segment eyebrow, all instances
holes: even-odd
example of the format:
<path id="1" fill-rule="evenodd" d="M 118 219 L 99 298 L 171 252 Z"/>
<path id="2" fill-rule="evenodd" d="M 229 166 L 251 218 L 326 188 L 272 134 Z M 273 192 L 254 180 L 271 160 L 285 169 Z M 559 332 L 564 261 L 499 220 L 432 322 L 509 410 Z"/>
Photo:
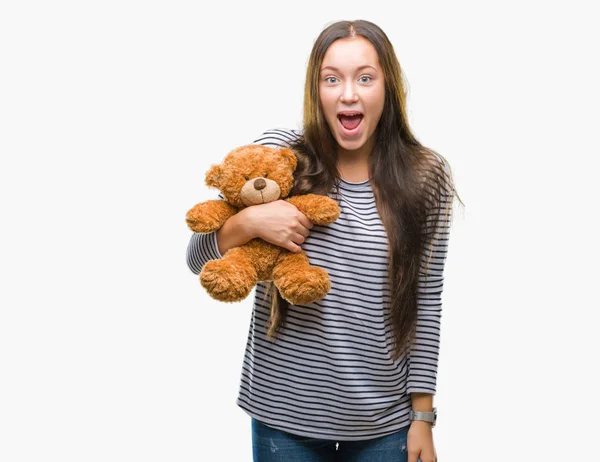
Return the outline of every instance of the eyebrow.
<path id="1" fill-rule="evenodd" d="M 359 71 L 366 68 L 371 68 L 376 71 L 378 70 L 374 67 L 370 65 L 363 65 L 356 69 Z M 333 66 L 326 66 L 321 69 L 321 72 L 327 69 L 330 69 L 338 72 L 341 71 L 337 68 Z"/>

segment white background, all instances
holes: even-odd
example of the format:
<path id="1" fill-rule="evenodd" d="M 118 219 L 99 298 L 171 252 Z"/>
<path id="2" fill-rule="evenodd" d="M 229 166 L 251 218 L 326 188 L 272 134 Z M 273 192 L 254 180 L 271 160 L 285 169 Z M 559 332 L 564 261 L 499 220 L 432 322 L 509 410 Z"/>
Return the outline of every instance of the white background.
<path id="1" fill-rule="evenodd" d="M 183 219 L 188 208 L 217 194 L 203 185 L 205 171 L 237 145 L 249 143 L 269 127 L 300 127 L 306 65 L 313 42 L 324 27 L 339 19 L 366 19 L 379 24 L 391 39 L 408 80 L 410 121 L 417 138 L 449 159 L 465 209 L 457 208 L 447 261 L 442 339 L 435 404 L 440 412 L 434 440 L 440 462 L 599 460 L 594 445 L 598 427 L 598 246 L 596 173 L 598 165 L 598 27 L 589 2 L 381 2 L 243 2 L 123 1 L 93 2 L 3 2 L 0 11 L 0 232 L 0 461 L 251 461 L 250 418 L 235 404 L 251 311 L 251 297 L 235 305 L 211 301 L 185 263 L 185 253 L 190 233 Z"/>

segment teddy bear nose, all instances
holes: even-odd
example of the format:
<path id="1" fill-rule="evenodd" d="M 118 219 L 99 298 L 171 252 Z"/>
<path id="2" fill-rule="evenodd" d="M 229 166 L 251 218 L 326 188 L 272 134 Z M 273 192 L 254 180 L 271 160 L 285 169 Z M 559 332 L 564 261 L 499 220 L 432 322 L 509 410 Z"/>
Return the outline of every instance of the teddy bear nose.
<path id="1" fill-rule="evenodd" d="M 261 190 L 265 188 L 266 186 L 266 182 L 264 179 L 260 178 L 259 178 L 254 181 L 254 188 L 257 190 Z"/>

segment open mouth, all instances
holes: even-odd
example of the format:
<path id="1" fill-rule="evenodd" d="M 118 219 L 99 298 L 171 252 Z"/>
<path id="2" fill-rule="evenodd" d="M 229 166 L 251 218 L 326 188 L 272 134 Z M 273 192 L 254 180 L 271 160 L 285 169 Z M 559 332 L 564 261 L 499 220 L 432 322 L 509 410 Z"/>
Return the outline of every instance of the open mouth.
<path id="1" fill-rule="evenodd" d="M 337 114 L 337 117 L 342 127 L 345 134 L 350 135 L 357 133 L 359 127 L 364 117 L 364 116 L 361 112 L 349 111 L 344 111 Z"/>

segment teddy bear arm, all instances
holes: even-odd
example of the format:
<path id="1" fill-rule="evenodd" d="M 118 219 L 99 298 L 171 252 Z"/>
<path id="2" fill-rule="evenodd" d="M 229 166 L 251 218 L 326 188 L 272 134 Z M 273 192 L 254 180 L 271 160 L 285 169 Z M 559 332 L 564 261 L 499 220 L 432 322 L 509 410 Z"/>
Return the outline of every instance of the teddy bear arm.
<path id="1" fill-rule="evenodd" d="M 203 202 L 196 205 L 186 213 L 186 221 L 190 229 L 197 233 L 207 233 L 215 231 L 221 228 L 224 223 L 239 210 L 224 200 L 218 199 Z"/>
<path id="2" fill-rule="evenodd" d="M 300 196 L 295 196 L 285 199 L 287 201 L 298 208 L 312 223 L 319 225 L 325 225 L 330 224 L 337 220 L 340 214 L 340 210 L 337 202 L 327 196 L 314 194 L 305 194 Z"/>

